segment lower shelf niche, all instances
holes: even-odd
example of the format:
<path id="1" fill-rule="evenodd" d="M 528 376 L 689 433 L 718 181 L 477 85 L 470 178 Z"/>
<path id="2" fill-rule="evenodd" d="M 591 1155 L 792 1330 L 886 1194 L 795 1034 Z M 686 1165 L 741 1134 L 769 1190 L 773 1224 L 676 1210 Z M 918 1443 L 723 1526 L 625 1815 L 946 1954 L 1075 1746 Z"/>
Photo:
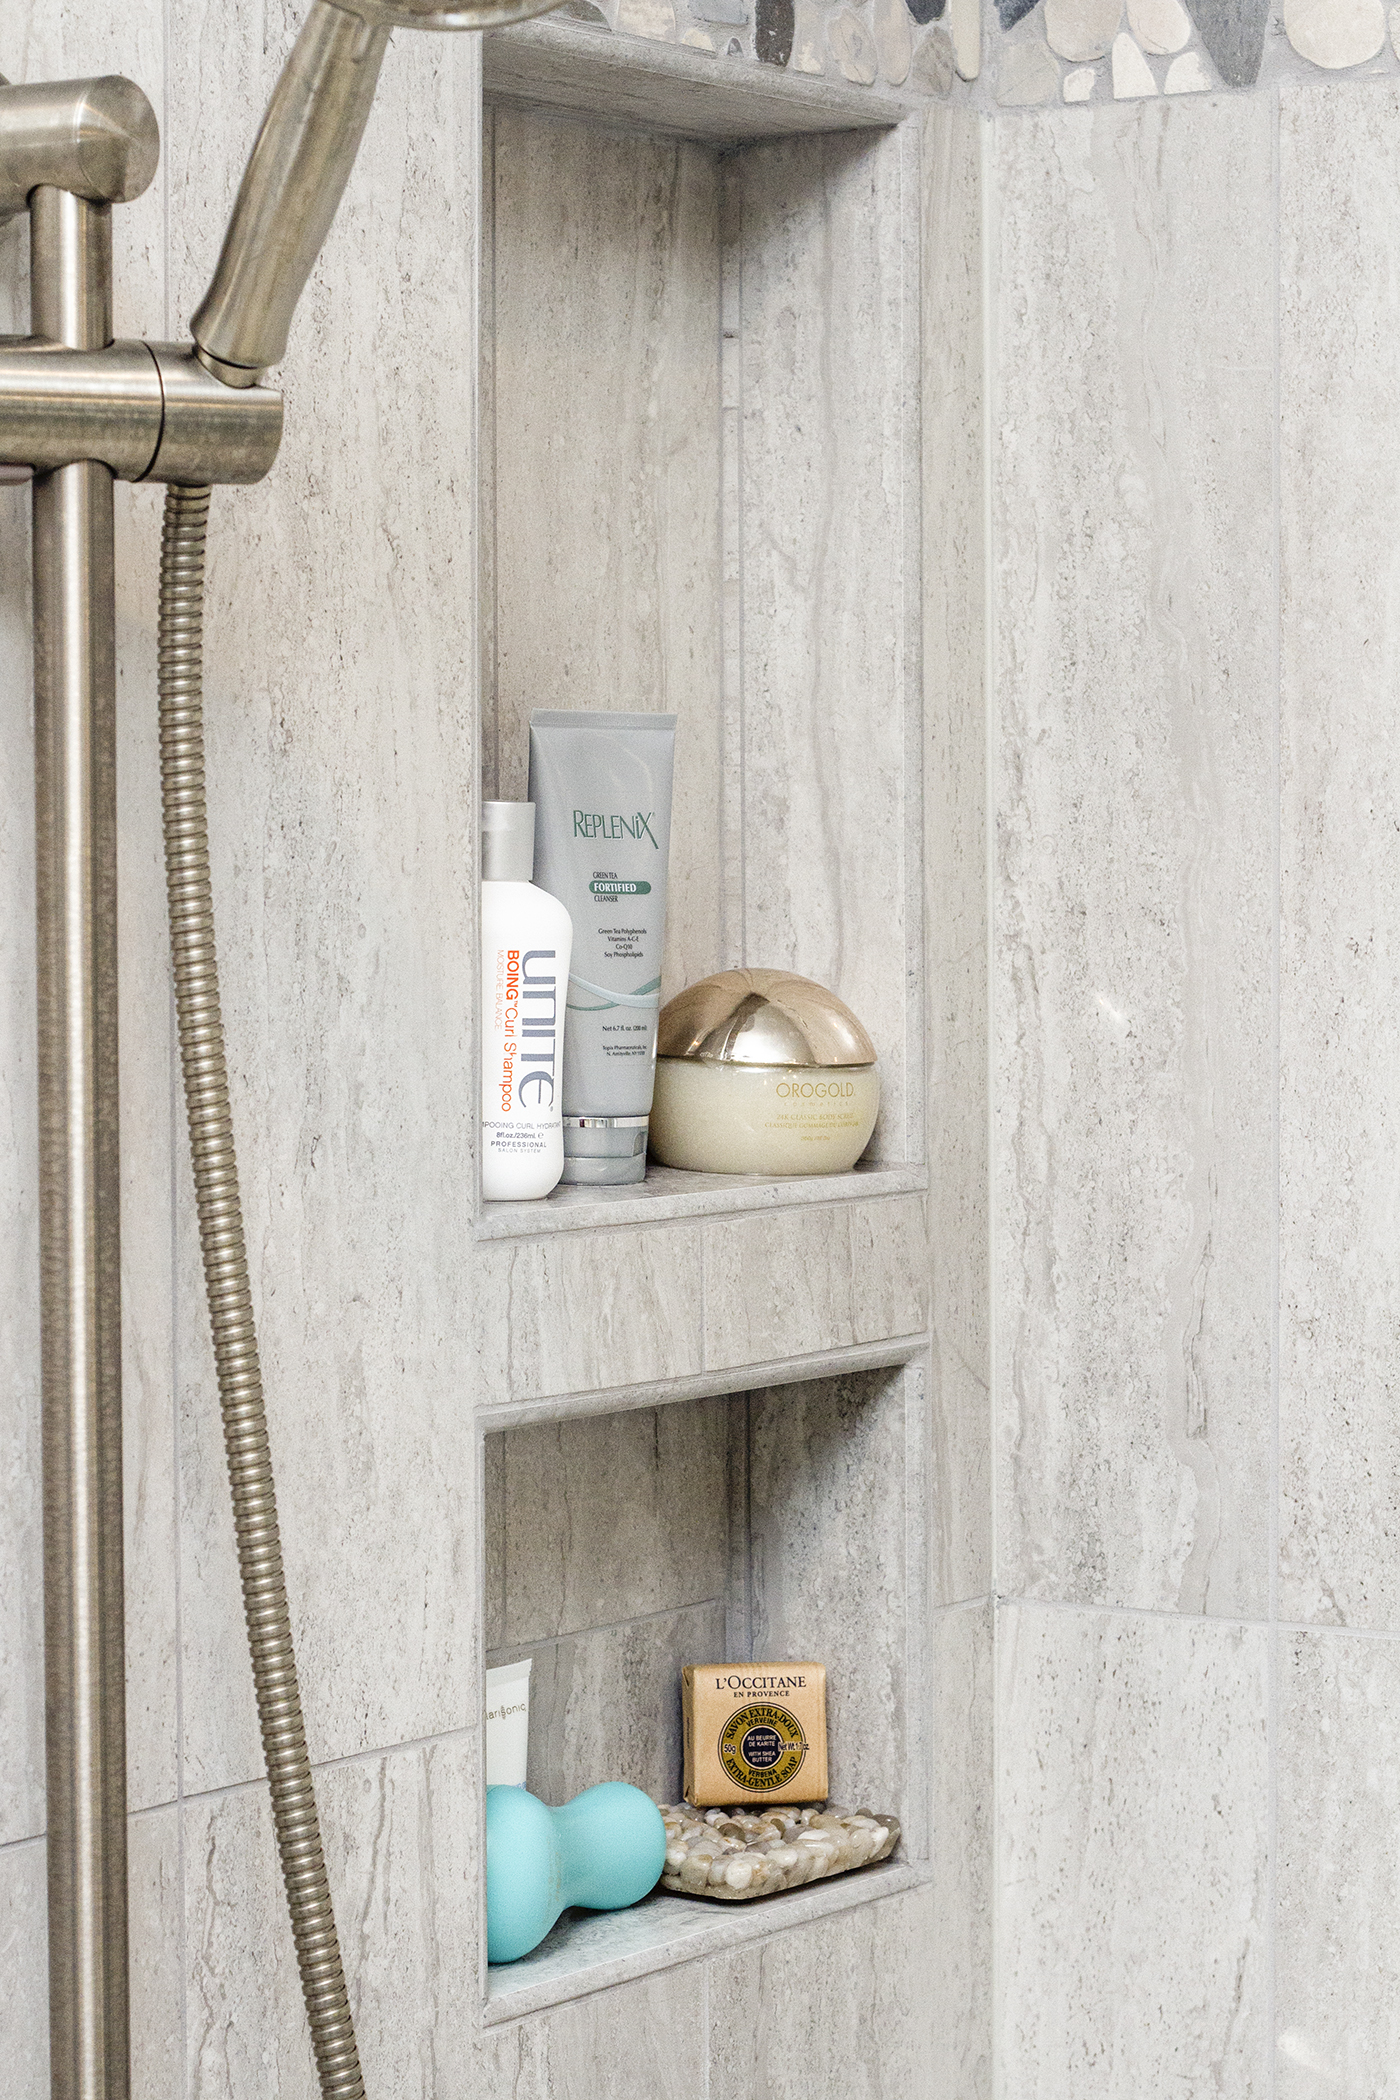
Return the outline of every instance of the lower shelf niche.
<path id="1" fill-rule="evenodd" d="M 732 1905 L 658 1892 L 627 1913 L 567 1912 L 533 1956 L 489 1970 L 489 2017 L 500 2018 L 911 1886 L 926 1848 L 921 1810 L 922 1686 L 909 1682 L 923 1591 L 922 1548 L 907 1518 L 924 1505 L 907 1453 L 923 1447 L 922 1378 L 913 1364 L 740 1394 L 529 1425 L 485 1436 L 487 1666 L 531 1657 L 528 1787 L 553 1806 L 603 1779 L 626 1779 L 662 1803 L 681 1799 L 680 1673 L 685 1663 L 814 1660 L 826 1665 L 831 1800 L 899 1815 L 904 1838 L 892 1861 L 752 1902 Z"/>

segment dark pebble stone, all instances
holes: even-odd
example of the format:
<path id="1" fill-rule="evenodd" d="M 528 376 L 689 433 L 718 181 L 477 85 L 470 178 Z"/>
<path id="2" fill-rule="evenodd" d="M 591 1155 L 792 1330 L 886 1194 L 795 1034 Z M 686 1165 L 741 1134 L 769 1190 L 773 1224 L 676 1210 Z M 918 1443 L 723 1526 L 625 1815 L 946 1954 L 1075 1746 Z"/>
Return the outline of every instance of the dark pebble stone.
<path id="1" fill-rule="evenodd" d="M 784 68 L 791 57 L 795 24 L 794 0 L 756 0 L 756 49 L 759 60 Z"/>
<path id="2" fill-rule="evenodd" d="M 1259 75 L 1270 10 L 1270 0 L 1185 0 L 1202 41 L 1224 81 L 1233 88 L 1252 86 Z"/>
<path id="3" fill-rule="evenodd" d="M 915 22 L 924 25 L 941 18 L 946 9 L 947 0 L 905 0 L 908 10 Z"/>
<path id="4" fill-rule="evenodd" d="M 1000 24 L 1003 30 L 1011 29 L 1029 14 L 1038 0 L 997 0 L 997 7 Z"/>

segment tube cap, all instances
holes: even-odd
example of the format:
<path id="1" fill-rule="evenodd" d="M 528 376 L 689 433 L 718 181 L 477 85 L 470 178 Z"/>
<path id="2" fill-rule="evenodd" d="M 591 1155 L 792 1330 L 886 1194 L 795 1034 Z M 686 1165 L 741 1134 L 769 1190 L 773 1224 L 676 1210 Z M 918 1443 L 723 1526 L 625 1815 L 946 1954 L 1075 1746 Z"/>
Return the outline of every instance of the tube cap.
<path id="1" fill-rule="evenodd" d="M 531 882 L 533 875 L 535 827 L 535 805 L 528 802 L 485 801 L 482 805 L 482 876 L 483 880 Z"/>
<path id="2" fill-rule="evenodd" d="M 645 1180 L 649 1116 L 643 1115 L 600 1117 L 576 1115 L 563 1117 L 564 1183 L 599 1185 L 625 1185 Z"/>

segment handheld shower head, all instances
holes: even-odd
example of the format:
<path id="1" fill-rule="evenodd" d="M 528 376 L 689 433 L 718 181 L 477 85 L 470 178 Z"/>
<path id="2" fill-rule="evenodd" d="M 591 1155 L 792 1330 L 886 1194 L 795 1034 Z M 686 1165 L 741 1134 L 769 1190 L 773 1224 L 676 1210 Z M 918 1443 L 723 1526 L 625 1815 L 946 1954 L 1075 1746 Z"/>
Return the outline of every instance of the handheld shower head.
<path id="1" fill-rule="evenodd" d="M 190 325 L 198 355 L 208 369 L 231 386 L 251 386 L 283 356 L 296 304 L 328 231 L 358 150 L 392 27 L 457 30 L 493 28 L 549 11 L 560 0 L 459 0 L 445 7 L 432 0 L 316 0 L 277 83 L 242 179 L 213 280 Z"/>

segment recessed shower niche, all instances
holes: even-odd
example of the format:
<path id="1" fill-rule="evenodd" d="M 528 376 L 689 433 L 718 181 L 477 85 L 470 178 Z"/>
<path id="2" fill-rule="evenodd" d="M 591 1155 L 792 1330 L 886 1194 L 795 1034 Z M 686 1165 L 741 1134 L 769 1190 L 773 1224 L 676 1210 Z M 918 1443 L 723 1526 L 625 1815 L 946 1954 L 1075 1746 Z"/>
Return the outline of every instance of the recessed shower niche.
<path id="1" fill-rule="evenodd" d="M 792 969 L 831 986 L 868 1026 L 881 1056 L 884 1107 L 863 1169 L 906 1187 L 923 1156 L 918 449 L 917 129 L 876 96 L 750 66 L 736 100 L 716 59 L 646 45 L 552 22 L 487 37 L 482 305 L 482 486 L 483 788 L 488 797 L 524 798 L 531 708 L 662 709 L 679 717 L 664 999 L 711 971 L 742 964 Z M 482 1229 L 491 1234 L 699 1206 L 734 1182 L 653 1170 L 646 1190 L 562 1190 L 542 1204 L 483 1206 Z"/>
<path id="2" fill-rule="evenodd" d="M 491 1972 L 489 2017 L 501 2018 L 599 1984 L 599 1964 L 623 1962 L 631 1974 L 708 1950 L 702 1939 L 767 1934 L 827 1909 L 860 1903 L 918 1876 L 928 1848 L 924 1825 L 923 1484 L 916 1454 L 925 1447 L 923 1371 L 916 1365 L 520 1427 L 484 1437 L 487 1665 L 532 1657 L 529 1788 L 557 1804 L 604 1777 L 626 1779 L 661 1801 L 681 1798 L 679 1673 L 686 1662 L 814 1659 L 827 1665 L 831 1799 L 899 1813 L 904 1837 L 895 1862 L 750 1905 L 722 1905 L 658 1893 L 627 1914 L 567 1913 L 536 1954 Z"/>

